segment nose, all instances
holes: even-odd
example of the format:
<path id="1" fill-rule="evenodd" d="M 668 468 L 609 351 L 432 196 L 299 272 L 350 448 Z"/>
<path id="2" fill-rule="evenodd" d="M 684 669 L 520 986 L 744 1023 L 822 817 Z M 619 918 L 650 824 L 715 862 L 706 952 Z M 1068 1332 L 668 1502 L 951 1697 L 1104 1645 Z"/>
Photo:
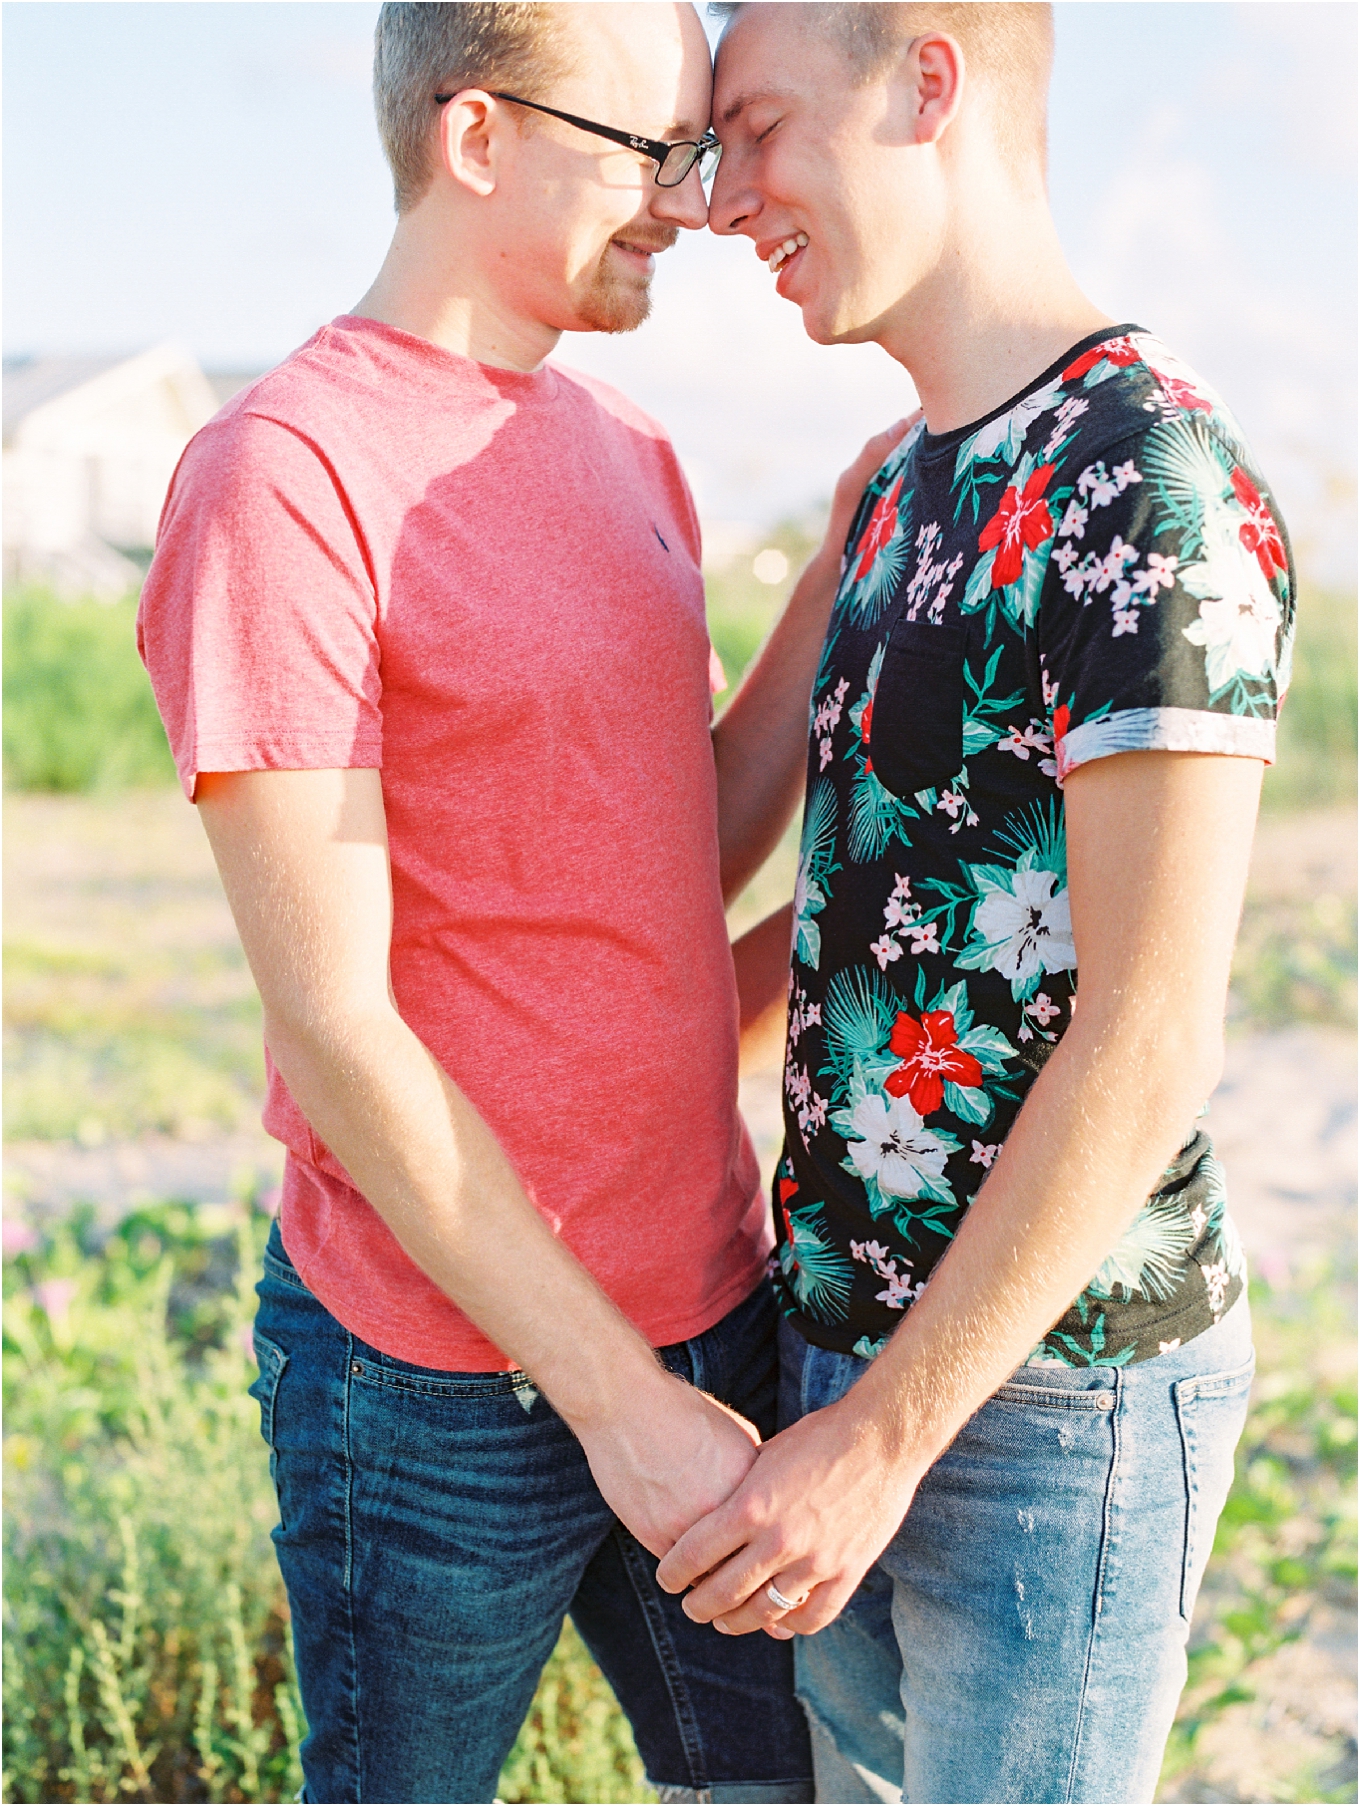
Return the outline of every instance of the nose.
<path id="1" fill-rule="evenodd" d="M 736 157 L 725 153 L 718 163 L 708 203 L 708 226 L 717 235 L 755 235 L 754 223 L 759 210 L 759 199 L 742 183 Z"/>
<path id="2" fill-rule="evenodd" d="M 696 163 L 680 184 L 666 188 L 654 183 L 649 211 L 654 218 L 661 219 L 688 229 L 699 229 L 709 222 L 709 206 Z"/>

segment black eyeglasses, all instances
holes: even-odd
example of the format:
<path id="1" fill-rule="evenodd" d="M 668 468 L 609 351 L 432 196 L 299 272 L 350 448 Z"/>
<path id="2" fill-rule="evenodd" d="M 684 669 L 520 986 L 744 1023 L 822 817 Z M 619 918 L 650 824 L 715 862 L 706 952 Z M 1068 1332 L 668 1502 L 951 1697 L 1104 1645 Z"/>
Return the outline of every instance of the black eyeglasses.
<path id="1" fill-rule="evenodd" d="M 701 182 L 711 179 L 721 153 L 721 145 L 713 133 L 705 133 L 701 140 L 660 141 L 602 125 L 508 93 L 493 91 L 494 97 L 547 114 L 585 131 L 632 149 L 657 163 L 655 182 L 665 188 L 678 187 L 698 164 Z M 438 93 L 433 97 L 440 106 L 456 97 L 451 93 Z"/>

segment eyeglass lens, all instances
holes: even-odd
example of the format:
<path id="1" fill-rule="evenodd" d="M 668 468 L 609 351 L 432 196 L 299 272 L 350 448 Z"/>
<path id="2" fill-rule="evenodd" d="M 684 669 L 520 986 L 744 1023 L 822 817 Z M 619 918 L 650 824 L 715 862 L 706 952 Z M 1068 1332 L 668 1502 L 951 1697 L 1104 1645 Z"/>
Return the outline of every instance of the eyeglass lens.
<path id="1" fill-rule="evenodd" d="M 666 187 L 679 186 L 698 161 L 701 181 L 706 182 L 712 177 L 721 147 L 714 145 L 702 146 L 692 143 L 683 143 L 675 145 L 657 171 L 658 184 Z"/>

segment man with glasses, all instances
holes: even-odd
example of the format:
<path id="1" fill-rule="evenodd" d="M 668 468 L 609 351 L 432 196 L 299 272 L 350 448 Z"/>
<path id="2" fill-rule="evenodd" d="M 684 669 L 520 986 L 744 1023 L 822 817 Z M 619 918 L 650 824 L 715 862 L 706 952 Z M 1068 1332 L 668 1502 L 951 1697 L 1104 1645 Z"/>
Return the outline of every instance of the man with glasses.
<path id="1" fill-rule="evenodd" d="M 772 1241 L 753 1152 L 736 1110 L 737 998 L 722 909 L 779 835 L 798 791 L 799 749 L 766 757 L 766 710 L 747 700 L 714 732 L 696 515 L 662 430 L 615 392 L 544 362 L 564 330 L 628 331 L 646 318 L 654 255 L 704 223 L 711 69 L 702 26 L 690 6 L 384 5 L 376 31 L 375 94 L 399 212 L 390 253 L 365 298 L 227 407 L 192 443 L 173 482 L 141 608 L 140 639 L 187 793 L 199 805 L 264 1004 L 270 1075 L 266 1123 L 288 1148 L 281 1217 L 267 1252 L 255 1346 L 308 1735 L 302 1754 L 308 1801 L 488 1801 L 568 1610 L 628 1710 L 650 1778 L 667 1799 L 808 1800 L 811 1759 L 786 1647 L 695 1626 L 655 1582 L 655 1558 L 740 1481 L 773 1423 L 775 1313 L 764 1272 Z M 880 447 L 843 487 L 829 542 L 764 659 L 770 719 L 799 713 L 834 588 L 839 542 Z"/>

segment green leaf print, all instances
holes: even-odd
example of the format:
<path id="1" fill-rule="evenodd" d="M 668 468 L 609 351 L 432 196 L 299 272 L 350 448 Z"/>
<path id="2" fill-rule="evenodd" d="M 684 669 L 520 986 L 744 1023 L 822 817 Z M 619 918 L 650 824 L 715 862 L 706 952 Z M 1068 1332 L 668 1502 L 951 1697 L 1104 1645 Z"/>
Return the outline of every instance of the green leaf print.
<path id="1" fill-rule="evenodd" d="M 802 1307 L 811 1315 L 826 1323 L 844 1319 L 854 1274 L 850 1261 L 835 1247 L 815 1206 L 787 1209 L 786 1216 L 789 1238 L 781 1244 L 779 1258 L 785 1281 Z"/>
<path id="2" fill-rule="evenodd" d="M 831 899 L 830 877 L 841 867 L 834 859 L 836 799 L 833 785 L 823 777 L 813 789 L 805 815 L 794 894 L 795 949 L 798 959 L 814 970 L 818 968 L 821 946 L 820 928 L 814 919 Z"/>

